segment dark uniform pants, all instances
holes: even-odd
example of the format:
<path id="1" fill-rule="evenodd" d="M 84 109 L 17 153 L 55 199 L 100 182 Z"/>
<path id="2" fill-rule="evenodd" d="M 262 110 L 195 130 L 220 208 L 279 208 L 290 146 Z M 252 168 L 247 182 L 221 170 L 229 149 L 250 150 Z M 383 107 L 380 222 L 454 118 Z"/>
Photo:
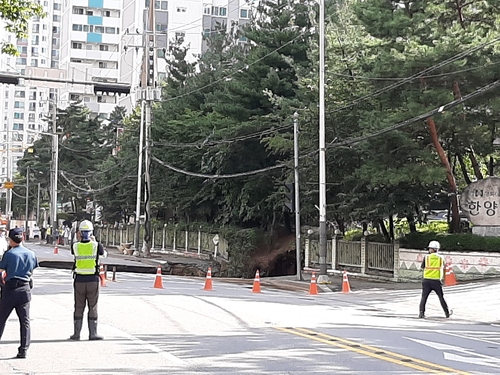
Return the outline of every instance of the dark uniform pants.
<path id="1" fill-rule="evenodd" d="M 2 286 L 2 296 L 0 302 L 0 338 L 2 337 L 6 322 L 12 311 L 15 309 L 20 322 L 20 349 L 28 350 L 30 343 L 30 322 L 29 313 L 31 297 L 31 291 L 29 283 L 13 281 L 7 281 L 6 285 Z"/>
<path id="2" fill-rule="evenodd" d="M 420 312 L 425 314 L 425 308 L 428 297 L 433 290 L 437 295 L 444 312 L 447 316 L 449 313 L 448 307 L 444 298 L 442 286 L 440 280 L 424 279 L 422 283 L 422 295 L 420 305 Z"/>
<path id="3" fill-rule="evenodd" d="M 88 318 L 94 320 L 98 319 L 98 309 L 99 287 L 99 281 L 84 282 L 80 282 L 74 281 L 74 299 L 75 303 L 74 310 L 74 320 L 82 320 L 83 318 L 85 307 L 88 303 Z"/>

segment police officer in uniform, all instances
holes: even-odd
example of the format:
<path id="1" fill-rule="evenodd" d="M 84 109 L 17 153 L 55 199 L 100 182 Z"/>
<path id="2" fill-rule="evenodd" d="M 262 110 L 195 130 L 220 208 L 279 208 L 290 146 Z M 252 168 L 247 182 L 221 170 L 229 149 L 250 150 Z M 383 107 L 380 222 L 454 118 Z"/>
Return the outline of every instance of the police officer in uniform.
<path id="1" fill-rule="evenodd" d="M 27 352 L 30 345 L 30 320 L 29 313 L 31 297 L 32 277 L 33 270 L 38 267 L 38 263 L 35 253 L 22 245 L 23 235 L 23 231 L 18 228 L 10 229 L 8 236 L 10 248 L 4 255 L 0 263 L 0 269 L 6 271 L 5 285 L 2 288 L 2 296 L 0 302 L 0 338 L 2 337 L 6 322 L 12 311 L 15 309 L 20 322 L 21 329 L 20 346 L 18 350 L 17 358 L 26 358 Z"/>
<path id="2" fill-rule="evenodd" d="M 70 336 L 71 340 L 80 340 L 80 334 L 82 327 L 84 311 L 87 303 L 89 308 L 88 315 L 89 340 L 101 340 L 104 338 L 97 334 L 98 308 L 98 302 L 100 281 L 99 276 L 99 257 L 105 258 L 107 254 L 102 245 L 93 239 L 92 235 L 93 231 L 93 224 L 87 220 L 83 220 L 79 226 L 79 230 L 77 234 L 79 241 L 73 244 L 71 250 L 75 260 L 74 267 L 74 334 Z"/>
<path id="3" fill-rule="evenodd" d="M 443 294 L 442 283 L 444 271 L 444 259 L 436 253 L 440 250 L 440 243 L 437 241 L 430 241 L 428 246 L 429 254 L 425 256 L 421 266 L 423 270 L 422 295 L 420 303 L 420 311 L 419 318 L 425 318 L 425 308 L 428 297 L 433 290 L 437 295 L 446 317 L 448 319 L 453 312 L 449 310 Z"/>

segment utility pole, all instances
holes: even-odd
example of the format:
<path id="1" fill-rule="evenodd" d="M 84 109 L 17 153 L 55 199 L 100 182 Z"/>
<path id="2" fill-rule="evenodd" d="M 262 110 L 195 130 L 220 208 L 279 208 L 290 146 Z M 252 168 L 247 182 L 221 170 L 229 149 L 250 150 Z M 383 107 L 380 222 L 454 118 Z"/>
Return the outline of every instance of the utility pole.
<path id="1" fill-rule="evenodd" d="M 156 77 L 155 72 L 155 15 L 154 2 L 150 1 L 147 26 L 143 36 L 144 43 L 143 66 L 142 65 L 141 85 L 143 92 L 143 99 L 145 102 L 143 109 L 145 123 L 144 128 L 144 181 L 145 185 L 144 190 L 145 218 L 144 225 L 143 254 L 146 257 L 150 255 L 152 242 L 151 219 L 151 208 L 150 204 L 151 198 L 151 181 L 150 174 L 151 154 L 150 139 L 151 135 L 152 105 L 154 98 L 154 93 Z M 137 246 L 139 241 L 137 240 Z"/>
<path id="2" fill-rule="evenodd" d="M 140 123 L 139 146 L 138 164 L 137 185 L 136 205 L 135 222 L 134 245 L 135 249 L 134 253 L 135 257 L 140 255 L 140 223 L 141 201 L 142 177 L 142 168 L 144 136 L 144 123 L 145 101 L 141 99 L 141 114 Z"/>
<path id="3" fill-rule="evenodd" d="M 27 167 L 26 176 L 26 187 L 25 202 L 26 206 L 25 211 L 25 228 L 26 238 L 28 238 L 29 234 L 28 228 L 29 214 L 29 166 Z"/>
<path id="4" fill-rule="evenodd" d="M 50 209 L 51 207 L 52 232 L 52 236 L 55 240 L 58 228 L 57 217 L 57 204 L 58 174 L 58 142 L 57 127 L 56 123 L 57 117 L 57 99 L 49 101 L 52 105 L 52 157 L 51 180 L 51 202 Z"/>
<path id="5" fill-rule="evenodd" d="M 37 197 L 37 204 L 36 219 L 37 225 L 40 226 L 40 215 L 39 217 L 40 211 L 40 190 L 41 186 L 39 182 L 38 184 Z"/>
<path id="6" fill-rule="evenodd" d="M 326 221 L 326 153 L 325 130 L 325 0 L 319 0 L 319 90 L 319 256 L 320 274 L 318 278 L 318 283 L 328 283 L 327 268 L 326 260 L 327 248 Z"/>
<path id="7" fill-rule="evenodd" d="M 11 140 L 10 129 L 11 123 L 8 122 L 7 125 L 6 135 L 7 145 L 7 166 L 6 164 L 7 170 L 7 181 L 12 182 L 12 176 L 11 153 Z M 10 230 L 10 224 L 12 204 L 12 189 L 6 189 L 6 208 L 5 210 L 8 217 L 9 228 Z"/>
<path id="8" fill-rule="evenodd" d="M 301 273 L 301 230 L 300 209 L 300 205 L 299 172 L 299 124 L 298 119 L 299 115 L 296 111 L 294 114 L 294 179 L 295 201 L 295 224 L 296 246 L 296 280 L 302 280 Z"/>

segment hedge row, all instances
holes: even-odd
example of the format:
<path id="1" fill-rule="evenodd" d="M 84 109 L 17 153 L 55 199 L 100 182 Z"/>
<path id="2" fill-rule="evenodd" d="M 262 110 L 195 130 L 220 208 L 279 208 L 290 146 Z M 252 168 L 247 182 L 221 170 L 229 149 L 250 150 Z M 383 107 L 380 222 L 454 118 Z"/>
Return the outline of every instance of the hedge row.
<path id="1" fill-rule="evenodd" d="M 500 252 L 500 237 L 484 237 L 471 234 L 461 233 L 463 234 L 451 234 L 427 232 L 428 233 L 411 233 L 406 235 L 400 239 L 400 247 L 412 249 L 425 249 L 431 240 L 436 240 L 440 242 L 442 250 L 455 251 L 463 250 L 474 251 L 481 251 Z"/>

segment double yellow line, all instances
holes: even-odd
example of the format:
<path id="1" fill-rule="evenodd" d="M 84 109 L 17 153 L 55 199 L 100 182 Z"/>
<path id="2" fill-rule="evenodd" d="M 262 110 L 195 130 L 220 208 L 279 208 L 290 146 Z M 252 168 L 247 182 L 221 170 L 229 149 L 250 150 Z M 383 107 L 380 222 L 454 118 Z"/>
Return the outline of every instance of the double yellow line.
<path id="1" fill-rule="evenodd" d="M 278 330 L 291 334 L 299 336 L 326 344 L 335 347 L 344 349 L 381 360 L 417 370 L 428 373 L 439 374 L 471 375 L 467 372 L 458 370 L 400 354 L 388 351 L 384 349 L 374 347 L 357 342 L 302 328 L 283 328 L 279 327 Z"/>

